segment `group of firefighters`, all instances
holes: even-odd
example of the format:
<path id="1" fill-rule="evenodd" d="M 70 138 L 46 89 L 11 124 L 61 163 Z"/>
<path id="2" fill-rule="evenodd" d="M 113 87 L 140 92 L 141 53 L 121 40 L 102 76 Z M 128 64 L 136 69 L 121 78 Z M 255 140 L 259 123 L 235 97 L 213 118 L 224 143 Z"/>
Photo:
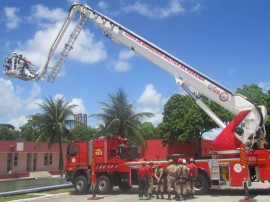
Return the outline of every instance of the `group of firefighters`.
<path id="1" fill-rule="evenodd" d="M 185 200 L 189 198 L 194 198 L 195 190 L 195 183 L 198 173 L 198 169 L 193 158 L 190 159 L 188 164 L 186 159 L 178 158 L 176 164 L 171 158 L 168 165 L 165 170 L 162 163 L 158 162 L 156 167 L 154 169 L 154 162 L 151 160 L 147 166 L 145 161 L 142 162 L 142 166 L 138 169 L 139 191 L 139 199 L 142 200 L 144 196 L 148 200 L 154 198 L 153 194 L 154 188 L 153 188 L 155 184 L 155 189 L 156 199 L 165 199 L 164 195 L 165 189 L 165 184 L 167 181 L 167 190 L 168 196 L 167 200 L 172 200 L 172 195 L 175 194 L 174 200 L 180 201 L 181 196 Z"/>
<path id="2" fill-rule="evenodd" d="M 17 74 L 20 75 L 26 76 L 30 78 L 34 78 L 35 76 L 35 72 L 29 67 L 33 65 L 28 59 L 27 61 L 26 57 L 21 53 L 13 52 L 12 56 L 11 57 L 7 57 L 5 58 L 5 62 L 4 66 L 5 70 L 4 72 L 8 74 L 8 73 L 12 72 Z"/>

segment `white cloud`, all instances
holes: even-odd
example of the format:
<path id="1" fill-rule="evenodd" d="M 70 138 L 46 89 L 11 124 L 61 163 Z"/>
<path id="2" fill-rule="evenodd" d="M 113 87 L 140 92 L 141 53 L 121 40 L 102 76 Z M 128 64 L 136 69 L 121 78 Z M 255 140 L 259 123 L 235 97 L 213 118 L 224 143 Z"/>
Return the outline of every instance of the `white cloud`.
<path id="1" fill-rule="evenodd" d="M 71 104 L 77 105 L 77 106 L 73 108 L 73 113 L 76 114 L 82 113 L 83 114 L 87 114 L 87 112 L 86 107 L 85 107 L 82 99 L 77 98 L 73 98 L 71 101 Z"/>
<path id="2" fill-rule="evenodd" d="M 128 61 L 130 59 L 135 55 L 133 51 L 128 49 L 123 49 L 125 50 L 120 51 L 118 55 L 118 59 L 115 61 L 111 62 L 110 66 L 111 65 L 113 69 L 114 70 L 118 72 L 124 72 L 130 70 L 132 66 Z"/>
<path id="3" fill-rule="evenodd" d="M 203 137 L 204 139 L 213 140 L 219 135 L 222 130 L 221 128 L 216 128 L 211 131 L 203 134 Z"/>
<path id="4" fill-rule="evenodd" d="M 98 9 L 99 8 L 102 10 L 107 10 L 108 6 L 108 3 L 103 1 L 99 1 L 97 7 L 98 5 Z"/>
<path id="5" fill-rule="evenodd" d="M 63 10 L 59 8 L 56 8 L 51 10 L 48 8 L 40 4 L 36 5 L 31 7 L 31 14 L 28 19 L 31 21 L 37 23 L 41 23 L 38 25 L 43 26 L 45 22 L 56 23 L 54 22 L 64 21 L 66 17 L 69 14 Z"/>
<path id="6" fill-rule="evenodd" d="M 148 84 L 142 94 L 137 101 L 138 101 L 138 103 L 144 104 L 146 106 L 159 106 L 164 104 L 165 103 L 165 99 L 163 99 L 161 93 L 157 92 L 153 84 Z"/>
<path id="7" fill-rule="evenodd" d="M 131 5 L 126 6 L 124 9 L 125 12 L 130 12 L 134 11 L 139 13 L 139 14 L 153 18 L 164 18 L 169 17 L 173 15 L 185 12 L 185 10 L 182 6 L 179 0 L 171 0 L 168 6 L 163 8 L 164 7 L 159 7 L 157 6 L 139 2 L 138 1 Z"/>
<path id="8" fill-rule="evenodd" d="M 80 114 L 78 113 L 87 114 L 87 111 L 82 99 L 78 98 L 73 98 L 70 102 L 71 105 L 78 105 L 72 109 L 74 110 L 72 110 L 74 114 Z M 54 100 L 59 99 L 60 99 L 65 96 L 61 94 L 57 94 L 54 96 Z"/>
<path id="9" fill-rule="evenodd" d="M 12 118 L 8 123 L 14 126 L 16 130 L 20 130 L 19 129 L 21 126 L 26 124 L 27 122 L 27 117 L 23 115 L 22 115 L 17 118 Z"/>
<path id="10" fill-rule="evenodd" d="M 20 97 L 23 92 L 24 94 L 24 92 L 21 87 L 18 86 L 14 87 L 11 81 L 0 78 L 0 92 L 1 96 L 0 109 L 0 123 L 9 123 L 13 125 L 18 129 L 22 125 L 26 123 L 26 118 L 28 115 L 33 113 L 34 111 L 39 109 L 37 104 L 35 104 L 42 101 L 37 97 L 41 94 L 40 87 L 36 84 L 34 83 L 30 92 L 25 94 L 27 98 L 25 99 L 21 97 Z"/>
<path id="11" fill-rule="evenodd" d="M 162 114 L 163 107 L 167 99 L 163 98 L 161 93 L 157 92 L 153 84 L 148 84 L 141 95 L 137 100 L 138 103 L 142 106 L 139 110 L 139 111 L 144 112 L 150 112 L 154 114 L 154 117 L 147 119 L 147 121 L 151 122 L 156 126 L 161 122 L 162 122 L 163 115 Z"/>
<path id="12" fill-rule="evenodd" d="M 10 30 L 18 28 L 19 24 L 21 21 L 22 20 L 18 17 L 17 13 L 21 10 L 20 9 L 13 7 L 6 7 L 5 6 L 4 11 L 6 18 L 6 27 L 9 31 Z"/>
<path id="13" fill-rule="evenodd" d="M 190 10 L 193 12 L 197 12 L 201 10 L 202 8 L 201 4 L 199 3 L 198 3 Z"/>
<path id="14" fill-rule="evenodd" d="M 9 80 L 5 80 L 1 78 L 0 79 L 0 93 L 1 97 L 0 108 L 0 120 L 7 117 L 9 118 L 15 115 L 17 110 L 20 108 L 21 108 L 21 102 L 19 97 L 17 97 L 17 96 L 11 81 Z"/>
<path id="15" fill-rule="evenodd" d="M 56 38 L 67 16 L 68 12 L 64 11 L 59 8 L 54 9 L 50 9 L 41 5 L 37 5 L 32 8 L 32 12 L 28 19 L 33 23 L 36 23 L 40 29 L 36 31 L 33 37 L 24 43 L 20 43 L 19 47 L 18 52 L 22 52 L 34 65 L 39 66 L 44 66 L 50 47 Z M 83 29 L 78 37 L 74 46 L 71 52 L 70 51 L 69 59 L 71 59 L 86 63 L 95 63 L 104 60 L 107 56 L 105 48 L 102 42 L 95 39 L 95 35 L 86 29 Z M 77 22 L 72 21 L 69 26 L 58 47 L 55 52 L 54 57 L 61 52 L 71 33 Z M 55 61 L 56 56 L 52 61 L 49 66 L 53 66 Z"/>

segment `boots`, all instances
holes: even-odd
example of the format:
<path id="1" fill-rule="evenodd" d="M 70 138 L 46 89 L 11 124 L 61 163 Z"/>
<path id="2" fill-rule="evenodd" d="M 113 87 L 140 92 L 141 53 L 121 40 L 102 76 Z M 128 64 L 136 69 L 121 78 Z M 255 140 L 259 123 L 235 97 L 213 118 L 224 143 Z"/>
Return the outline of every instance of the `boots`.
<path id="1" fill-rule="evenodd" d="M 165 199 L 164 195 L 163 194 L 162 192 L 161 194 L 161 199 Z"/>
<path id="2" fill-rule="evenodd" d="M 168 194 L 168 199 L 166 200 L 171 200 L 171 194 Z"/>
<path id="3" fill-rule="evenodd" d="M 180 201 L 180 195 L 176 195 L 175 197 L 176 201 Z"/>
<path id="4" fill-rule="evenodd" d="M 156 199 L 161 199 L 159 197 L 159 193 L 157 191 L 156 195 Z"/>

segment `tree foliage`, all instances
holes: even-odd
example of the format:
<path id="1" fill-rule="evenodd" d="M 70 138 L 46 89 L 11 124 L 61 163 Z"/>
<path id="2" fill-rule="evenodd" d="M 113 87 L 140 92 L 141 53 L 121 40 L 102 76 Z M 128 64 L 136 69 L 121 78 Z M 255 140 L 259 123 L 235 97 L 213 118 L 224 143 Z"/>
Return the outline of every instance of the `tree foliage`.
<path id="1" fill-rule="evenodd" d="M 38 104 L 41 109 L 42 109 L 43 113 L 44 114 L 41 114 L 30 117 L 36 121 L 40 121 L 40 123 L 36 123 L 38 126 L 39 124 L 38 133 L 35 140 L 38 142 L 46 140 L 49 144 L 49 146 L 54 143 L 58 143 L 60 152 L 59 157 L 59 170 L 62 177 L 63 163 L 62 140 L 69 132 L 69 131 L 66 127 L 66 123 L 73 114 L 72 109 L 77 105 L 73 105 L 69 103 L 71 102 L 66 102 L 64 101 L 64 97 L 55 99 L 54 101 L 50 96 L 49 98 L 45 98 L 45 102 L 41 104 Z"/>
<path id="2" fill-rule="evenodd" d="M 174 94 L 167 102 L 164 107 L 163 120 L 159 127 L 159 131 L 165 139 L 173 140 L 175 139 L 183 141 L 189 141 L 195 139 L 199 139 L 199 144 L 198 153 L 200 156 L 201 150 L 201 139 L 203 134 L 210 131 L 218 126 L 195 102 L 189 95 Z M 202 96 L 201 98 L 225 123 L 232 118 L 232 115 L 226 111 L 226 110 L 207 98 Z"/>
<path id="3" fill-rule="evenodd" d="M 143 134 L 143 136 L 145 140 L 149 140 L 158 138 L 158 136 L 156 132 L 155 126 L 150 122 L 146 122 L 142 123 L 139 127 Z"/>
<path id="4" fill-rule="evenodd" d="M 245 96 L 250 100 L 252 101 L 257 105 L 264 105 L 269 113 L 270 111 L 270 90 L 266 93 L 263 92 L 262 88 L 255 84 L 252 84 L 248 85 L 243 85 L 243 87 L 242 88 L 238 88 L 236 92 L 241 94 Z M 266 131 L 266 139 L 270 144 L 270 121 L 268 118 L 265 125 Z M 270 146 L 268 143 L 268 148 L 270 148 Z"/>
<path id="5" fill-rule="evenodd" d="M 132 144 L 146 145 L 145 144 L 142 130 L 140 130 L 139 126 L 145 118 L 153 116 L 153 114 L 149 112 L 144 112 L 136 113 L 136 108 L 134 103 L 128 102 L 127 95 L 123 89 L 119 89 L 115 94 L 109 94 L 109 103 L 101 102 L 101 113 L 94 114 L 92 115 L 102 120 L 103 124 L 100 125 L 99 130 L 99 134 L 106 135 L 112 135 L 117 134 L 124 138 L 128 138 L 129 142 Z"/>
<path id="6" fill-rule="evenodd" d="M 21 133 L 22 140 L 23 139 L 27 141 L 35 141 L 38 137 L 44 124 L 43 119 L 43 115 L 41 114 L 36 114 L 28 117 L 27 122 L 26 124 L 20 127 Z M 46 141 L 47 139 L 47 138 L 45 135 L 41 141 Z"/>
<path id="7" fill-rule="evenodd" d="M 20 136 L 20 132 L 15 130 L 14 126 L 13 126 L 9 124 L 0 124 L 0 140 L 16 140 L 21 139 Z"/>
<path id="8" fill-rule="evenodd" d="M 67 139 L 67 140 L 72 141 L 88 141 L 93 138 L 96 138 L 97 136 L 97 129 L 89 127 L 87 127 L 83 125 L 80 125 L 75 127 L 71 129 L 70 128 L 70 133 Z"/>

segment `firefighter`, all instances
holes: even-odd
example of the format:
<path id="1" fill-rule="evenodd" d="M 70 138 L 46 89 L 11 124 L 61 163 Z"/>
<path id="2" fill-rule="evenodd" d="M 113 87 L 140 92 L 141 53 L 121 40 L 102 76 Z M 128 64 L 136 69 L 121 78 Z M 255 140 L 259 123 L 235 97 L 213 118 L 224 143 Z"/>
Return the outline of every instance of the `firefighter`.
<path id="1" fill-rule="evenodd" d="M 178 164 L 179 162 L 178 168 L 177 179 L 175 184 L 176 196 L 176 200 L 179 201 L 180 201 L 181 194 L 185 201 L 187 198 L 188 180 L 188 173 L 189 171 L 187 166 L 186 165 L 186 160 L 184 159 L 178 158 L 177 161 Z"/>
<path id="2" fill-rule="evenodd" d="M 148 195 L 149 199 L 154 198 L 153 193 L 153 181 L 154 173 L 153 166 L 154 164 L 152 160 L 151 162 L 150 160 L 149 165 L 146 166 L 149 171 L 148 184 Z"/>
<path id="3" fill-rule="evenodd" d="M 155 170 L 154 176 L 157 183 L 156 186 L 155 190 L 156 194 L 156 199 L 160 199 L 159 196 L 160 193 L 161 195 L 161 199 L 165 199 L 163 193 L 164 195 L 164 189 L 165 177 L 165 173 L 161 163 L 159 163 L 158 162 L 157 167 Z"/>
<path id="4" fill-rule="evenodd" d="M 147 195 L 148 187 L 148 182 L 149 174 L 150 176 L 149 170 L 146 166 L 146 162 L 144 161 L 143 160 L 142 165 L 138 170 L 138 174 L 139 190 L 139 200 L 142 200 L 144 196 L 148 198 L 148 193 Z"/>
<path id="5" fill-rule="evenodd" d="M 190 161 L 190 163 L 188 167 L 189 167 L 189 174 L 188 181 L 190 189 L 190 198 L 194 198 L 195 190 L 195 182 L 197 178 L 198 173 L 198 169 L 196 165 L 195 164 L 195 160 L 192 158 L 191 157 L 189 163 Z"/>
<path id="6" fill-rule="evenodd" d="M 168 200 L 171 200 L 171 195 L 175 189 L 175 185 L 177 174 L 177 166 L 173 164 L 173 160 L 171 158 L 169 161 L 169 165 L 166 169 L 165 173 L 167 174 L 167 186 L 168 196 Z"/>

